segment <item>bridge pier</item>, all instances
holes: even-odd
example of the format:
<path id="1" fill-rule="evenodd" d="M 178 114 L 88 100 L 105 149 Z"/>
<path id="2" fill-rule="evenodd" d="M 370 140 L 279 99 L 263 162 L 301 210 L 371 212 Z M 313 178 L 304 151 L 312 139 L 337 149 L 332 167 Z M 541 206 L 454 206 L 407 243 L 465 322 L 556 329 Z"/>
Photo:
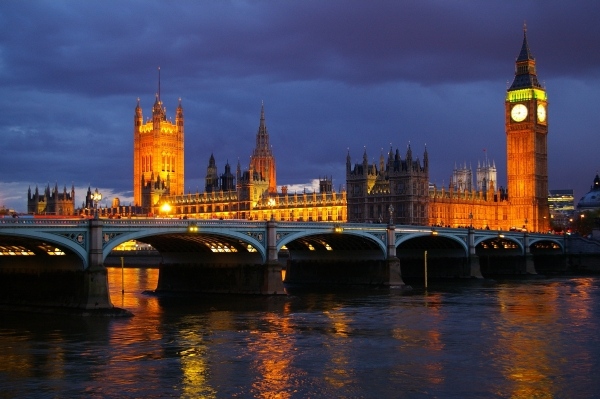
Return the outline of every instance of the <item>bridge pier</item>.
<path id="1" fill-rule="evenodd" d="M 99 309 L 113 309 L 114 307 L 111 301 L 108 286 L 108 282 L 107 271 L 103 264 L 102 241 L 102 234 L 103 224 L 100 219 L 90 219 L 90 240 L 89 242 L 90 246 L 88 263 L 88 267 L 84 272 L 84 284 L 81 301 L 78 307 L 86 310 Z"/>
<path id="2" fill-rule="evenodd" d="M 277 241 L 276 229 L 277 225 L 273 217 L 267 222 L 267 261 L 265 269 L 264 284 L 262 290 L 262 294 L 285 294 L 282 276 L 282 267 L 278 260 Z"/>
<path id="3" fill-rule="evenodd" d="M 387 264 L 389 275 L 387 283 L 385 285 L 392 287 L 404 287 L 405 284 L 402 278 L 400 259 L 396 257 L 395 234 L 395 226 L 390 222 L 387 227 Z"/>
<path id="4" fill-rule="evenodd" d="M 526 274 L 530 274 L 534 275 L 537 274 L 534 261 L 533 256 L 530 251 L 529 241 L 529 237 L 528 233 L 524 233 L 523 241 L 524 249 L 524 256 L 525 270 Z"/>
<path id="5" fill-rule="evenodd" d="M 479 261 L 479 257 L 476 254 L 475 242 L 474 237 L 474 232 L 473 228 L 469 228 L 468 233 L 468 250 L 469 248 L 468 260 L 470 271 L 470 277 L 479 278 L 483 278 Z"/>

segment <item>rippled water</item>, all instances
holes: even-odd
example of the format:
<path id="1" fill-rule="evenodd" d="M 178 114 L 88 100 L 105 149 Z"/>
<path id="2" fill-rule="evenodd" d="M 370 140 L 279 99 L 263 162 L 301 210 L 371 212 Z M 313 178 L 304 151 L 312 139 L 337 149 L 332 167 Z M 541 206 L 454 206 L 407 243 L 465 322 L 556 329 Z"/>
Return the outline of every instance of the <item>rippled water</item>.
<path id="1" fill-rule="evenodd" d="M 32 314 L 0 313 L 0 397 L 118 397 L 293 398 L 593 398 L 600 392 L 600 379 L 596 376 L 600 362 L 600 279 L 596 277 L 544 278 L 504 282 L 436 283 L 426 292 L 416 285 L 412 292 L 381 289 L 291 291 L 288 297 L 211 296 L 207 297 L 156 297 L 142 292 L 156 287 L 156 269 L 127 269 L 113 268 L 108 270 L 113 304 L 131 310 L 136 317 L 120 319 Z"/>

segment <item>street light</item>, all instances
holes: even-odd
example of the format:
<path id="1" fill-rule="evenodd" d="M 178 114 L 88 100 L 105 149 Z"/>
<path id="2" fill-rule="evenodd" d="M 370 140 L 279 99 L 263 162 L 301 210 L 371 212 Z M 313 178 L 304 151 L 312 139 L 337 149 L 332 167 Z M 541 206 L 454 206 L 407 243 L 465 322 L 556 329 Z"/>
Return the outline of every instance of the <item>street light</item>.
<path id="1" fill-rule="evenodd" d="M 470 227 L 472 230 L 473 226 L 473 215 L 471 211 L 469 215 L 470 223 Z"/>
<path id="2" fill-rule="evenodd" d="M 171 211 L 171 207 L 169 203 L 165 203 L 161 206 L 161 210 L 165 215 L 165 217 L 168 217 L 169 212 Z"/>
<path id="3" fill-rule="evenodd" d="M 101 201 L 102 197 L 101 193 L 99 193 L 97 187 L 94 192 L 91 194 L 91 198 L 94 203 L 94 218 L 97 219 L 99 218 L 98 213 L 98 202 Z"/>

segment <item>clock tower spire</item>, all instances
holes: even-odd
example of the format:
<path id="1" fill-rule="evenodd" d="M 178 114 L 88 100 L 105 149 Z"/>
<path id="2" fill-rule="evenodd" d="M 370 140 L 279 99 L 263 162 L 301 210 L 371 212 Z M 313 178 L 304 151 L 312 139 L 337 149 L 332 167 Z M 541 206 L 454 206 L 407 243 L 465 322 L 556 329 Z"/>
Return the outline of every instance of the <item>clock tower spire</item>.
<path id="1" fill-rule="evenodd" d="M 548 123 L 547 118 L 547 95 L 545 89 L 538 81 L 536 69 L 536 62 L 530 51 L 527 38 L 527 30 L 524 26 L 522 47 L 516 60 L 515 76 L 512 85 L 508 88 L 505 101 L 505 123 L 506 133 L 508 197 L 511 205 L 508 217 L 512 226 L 525 228 L 530 231 L 547 231 L 549 227 L 547 148 Z"/>

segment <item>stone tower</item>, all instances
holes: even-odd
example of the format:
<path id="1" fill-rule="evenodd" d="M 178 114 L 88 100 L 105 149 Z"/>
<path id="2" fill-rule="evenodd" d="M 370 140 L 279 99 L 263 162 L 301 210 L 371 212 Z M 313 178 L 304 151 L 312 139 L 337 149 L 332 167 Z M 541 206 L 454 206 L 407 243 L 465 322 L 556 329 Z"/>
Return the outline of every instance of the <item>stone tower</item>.
<path id="1" fill-rule="evenodd" d="M 46 187 L 43 194 L 40 194 L 37 186 L 35 187 L 35 191 L 32 195 L 31 188 L 28 189 L 27 212 L 28 214 L 45 215 L 54 215 L 69 216 L 75 214 L 75 190 L 73 185 L 68 193 L 65 185 L 61 194 L 58 188 L 57 183 L 52 190 L 48 184 Z"/>
<path id="2" fill-rule="evenodd" d="M 516 62 L 515 79 L 507 91 L 505 102 L 505 120 L 506 134 L 508 199 L 510 203 L 510 212 L 509 217 L 512 225 L 518 228 L 525 228 L 530 231 L 548 231 L 549 225 L 547 149 L 548 119 L 547 110 L 547 93 L 538 80 L 536 70 L 536 63 L 528 47 L 527 32 L 525 28 L 522 46 Z"/>
<path id="3" fill-rule="evenodd" d="M 363 155 L 362 163 L 357 163 L 352 167 L 349 151 L 346 160 L 347 208 L 347 217 L 349 222 L 359 222 L 386 223 L 392 219 L 396 223 L 410 225 L 428 225 L 428 209 L 428 183 L 429 179 L 428 166 L 428 154 L 426 148 L 423 155 L 423 162 L 418 157 L 414 160 L 410 145 L 408 145 L 405 159 L 402 158 L 398 149 L 394 152 L 391 147 L 386 161 L 382 153 L 378 164 L 369 164 L 366 148 Z"/>
<path id="4" fill-rule="evenodd" d="M 209 160 L 209 164 L 207 168 L 207 171 L 205 179 L 205 191 L 208 193 L 215 192 L 219 190 L 219 180 L 216 163 L 213 153 Z"/>
<path id="5" fill-rule="evenodd" d="M 261 180 L 265 181 L 268 185 L 267 190 L 268 194 L 274 194 L 277 192 L 276 175 L 276 168 L 275 161 L 269 141 L 269 136 L 265 121 L 264 103 L 261 107 L 260 123 L 256 137 L 256 146 L 251 157 L 249 170 L 256 172 Z"/>
<path id="6" fill-rule="evenodd" d="M 180 98 L 176 109 L 175 122 L 166 118 L 167 114 L 160 97 L 160 68 L 158 90 L 152 112 L 152 118 L 144 122 L 139 98 L 135 109 L 134 122 L 134 171 L 133 175 L 134 193 L 134 205 L 146 208 L 152 206 L 158 199 L 158 194 L 148 198 L 151 203 L 147 204 L 142 201 L 142 188 L 158 181 L 169 184 L 167 188 L 169 195 L 182 195 L 184 191 L 184 117 Z"/>

